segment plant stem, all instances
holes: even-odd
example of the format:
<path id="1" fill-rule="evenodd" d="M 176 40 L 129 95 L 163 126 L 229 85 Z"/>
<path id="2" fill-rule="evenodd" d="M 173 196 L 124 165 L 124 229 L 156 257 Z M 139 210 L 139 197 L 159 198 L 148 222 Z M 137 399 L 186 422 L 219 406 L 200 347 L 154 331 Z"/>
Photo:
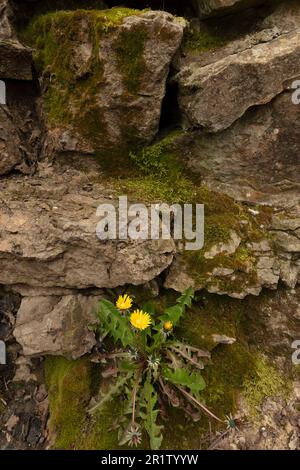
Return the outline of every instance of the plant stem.
<path id="1" fill-rule="evenodd" d="M 133 390 L 132 399 L 132 418 L 131 423 L 133 427 L 135 424 L 135 418 L 136 400 L 137 392 L 139 387 L 139 383 L 142 370 L 143 369 L 139 369 L 137 373 L 136 380 Z"/>
<path id="2" fill-rule="evenodd" d="M 197 400 L 194 397 L 181 387 L 177 385 L 176 386 L 180 391 L 183 395 L 184 395 L 191 401 L 201 408 L 204 412 L 219 422 L 224 423 L 226 422 L 222 420 L 212 413 L 207 407 Z"/>

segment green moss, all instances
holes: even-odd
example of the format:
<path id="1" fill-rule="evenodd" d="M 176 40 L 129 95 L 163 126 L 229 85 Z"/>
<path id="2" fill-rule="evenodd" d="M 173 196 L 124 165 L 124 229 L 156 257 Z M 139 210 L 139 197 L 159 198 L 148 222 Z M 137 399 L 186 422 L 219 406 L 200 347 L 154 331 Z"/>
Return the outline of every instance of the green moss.
<path id="1" fill-rule="evenodd" d="M 258 348 L 248 344 L 248 335 L 251 334 L 251 343 L 255 343 L 253 332 L 249 332 L 247 318 L 250 300 L 246 301 L 237 300 L 222 296 L 204 294 L 200 296 L 199 301 L 186 315 L 179 330 L 179 334 L 189 343 L 211 351 L 212 357 L 211 363 L 205 367 L 203 373 L 207 386 L 203 393 L 202 397 L 210 408 L 220 417 L 236 412 L 239 395 L 244 397 L 249 409 L 249 419 L 257 415 L 257 408 L 267 396 L 287 396 L 290 391 L 290 382 L 288 377 L 283 378 L 282 374 Z M 216 345 L 212 338 L 213 333 L 236 338 L 236 343 L 229 345 Z"/>
<path id="2" fill-rule="evenodd" d="M 129 93 L 135 94 L 139 91 L 142 80 L 146 71 L 145 61 L 143 56 L 144 52 L 145 43 L 148 38 L 148 32 L 141 26 L 136 26 L 128 30 L 123 30 L 118 37 L 115 44 L 117 54 L 120 67 L 124 77 L 124 81 Z"/>
<path id="3" fill-rule="evenodd" d="M 80 438 L 82 429 L 85 423 L 86 410 L 90 397 L 91 377 L 90 375 L 91 367 L 86 359 L 81 359 L 77 361 L 69 361 L 61 357 L 47 357 L 45 361 L 45 379 L 48 390 L 50 414 L 49 430 L 56 437 L 55 442 L 55 448 L 60 449 L 70 449 L 76 447 L 76 444 Z"/>
<path id="4" fill-rule="evenodd" d="M 179 172 L 179 166 L 176 160 L 176 156 L 172 144 L 173 142 L 180 133 L 179 131 L 174 131 L 162 140 L 148 147 L 142 148 L 138 153 L 130 152 L 130 158 L 141 171 L 144 174 L 162 178 L 166 176 L 172 177 L 174 174 Z"/>
<path id="5" fill-rule="evenodd" d="M 145 202 L 156 202 L 177 203 L 183 203 L 189 200 L 193 187 L 188 179 L 183 177 L 179 177 L 171 181 L 166 179 L 165 181 L 158 179 L 154 176 L 133 177 L 115 180 L 115 188 L 119 194 L 128 194 L 131 198 L 141 200 Z"/>
<path id="6" fill-rule="evenodd" d="M 212 364 L 206 368 L 203 375 L 207 383 L 207 387 L 204 393 L 205 400 L 208 406 L 212 407 L 219 416 L 224 417 L 230 413 L 234 416 L 237 409 L 238 397 L 243 391 L 245 378 L 250 374 L 255 374 L 254 360 L 252 355 L 245 345 L 238 343 L 231 345 L 220 345 L 214 352 L 212 359 Z"/>
<path id="7" fill-rule="evenodd" d="M 46 112 L 47 125 L 53 128 L 62 125 L 66 127 L 70 126 L 96 147 L 106 144 L 109 150 L 111 143 L 107 139 L 107 127 L 104 114 L 96 103 L 98 91 L 105 86 L 100 50 L 102 38 L 111 32 L 129 16 L 142 14 L 142 11 L 125 8 L 113 8 L 108 10 L 89 10 L 59 11 L 36 17 L 21 33 L 22 40 L 35 49 L 34 57 L 39 73 L 47 77 L 49 83 L 44 95 Z M 123 61 L 125 80 L 131 90 L 136 87 L 141 71 L 143 44 L 146 38 L 143 32 L 132 30 L 128 38 L 123 37 L 128 32 L 121 32 L 120 45 L 116 48 L 120 58 L 124 52 Z M 91 45 L 91 56 L 86 64 L 81 65 L 73 61 L 74 49 L 81 44 L 83 31 L 88 35 L 88 40 Z"/>
<path id="8" fill-rule="evenodd" d="M 200 31 L 196 29 L 190 28 L 186 31 L 184 39 L 183 48 L 188 51 L 194 52 L 195 53 L 199 52 L 203 52 L 219 48 L 227 44 L 223 37 L 220 36 L 215 32 L 206 26 L 202 24 Z"/>
<path id="9" fill-rule="evenodd" d="M 244 382 L 244 388 L 243 395 L 249 408 L 251 416 L 254 417 L 258 414 L 258 407 L 266 397 L 279 396 L 287 396 L 291 391 L 291 386 L 290 381 L 286 380 L 270 362 L 266 357 L 260 354 L 255 355 L 254 370 L 252 374 L 248 373 L 247 377 Z"/>
<path id="10" fill-rule="evenodd" d="M 59 449 L 94 450 L 118 449 L 117 431 L 113 424 L 120 413 L 120 400 L 111 402 L 98 414 L 91 418 L 87 412 L 90 400 L 98 391 L 100 383 L 101 372 L 98 366 L 92 365 L 87 357 L 74 361 L 69 361 L 61 357 L 46 357 L 44 366 L 46 386 L 48 390 L 50 418 L 49 428 L 54 448 Z"/>

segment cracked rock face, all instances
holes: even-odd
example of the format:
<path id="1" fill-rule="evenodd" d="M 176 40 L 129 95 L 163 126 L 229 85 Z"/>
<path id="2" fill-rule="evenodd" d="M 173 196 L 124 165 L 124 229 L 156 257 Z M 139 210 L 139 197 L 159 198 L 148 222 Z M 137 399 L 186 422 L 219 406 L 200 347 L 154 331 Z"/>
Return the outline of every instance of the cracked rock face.
<path id="1" fill-rule="evenodd" d="M 54 152 L 77 152 L 92 153 L 102 151 L 114 151 L 119 154 L 128 145 L 150 143 L 158 131 L 162 101 L 165 93 L 170 64 L 181 43 L 185 22 L 165 12 L 147 12 L 135 15 L 129 11 L 128 15 L 121 20 L 115 19 L 113 24 L 100 10 L 98 16 L 88 13 L 69 13 L 53 14 L 53 21 L 47 32 L 57 43 L 57 51 L 61 41 L 65 39 L 66 57 L 67 64 L 65 69 L 57 70 L 62 60 L 53 53 L 43 70 L 43 85 L 45 89 L 46 115 L 49 130 L 48 141 Z M 37 47 L 37 57 L 43 56 L 43 49 L 39 49 L 44 32 L 43 25 L 37 20 L 36 26 L 37 36 L 32 47 Z M 94 29 L 99 32 L 99 43 L 93 43 L 90 31 Z M 52 104 L 55 99 L 63 100 L 64 105 L 60 112 Z M 65 22 L 69 24 L 70 32 L 65 33 Z M 80 94 L 72 93 L 72 89 L 81 90 Z"/>
<path id="2" fill-rule="evenodd" d="M 35 106 L 36 92 L 35 86 L 30 82 L 19 80 L 4 80 L 6 91 L 6 104 L 0 104 L 0 175 L 4 175 L 13 170 L 17 170 L 22 173 L 29 173 L 33 171 L 38 155 L 41 144 L 41 135 L 42 133 Z"/>
<path id="3" fill-rule="evenodd" d="M 238 200 L 282 206 L 294 205 L 299 199 L 299 187 L 300 115 L 300 107 L 292 104 L 292 93 L 288 91 L 275 98 L 270 104 L 251 110 L 228 129 L 222 132 L 211 135 L 203 134 L 193 134 L 193 140 L 187 136 L 189 150 L 186 154 L 187 166 L 202 177 L 202 181 L 213 188 L 225 193 Z"/>
<path id="4" fill-rule="evenodd" d="M 179 85 L 179 103 L 183 113 L 187 120 L 189 126 L 203 129 L 210 132 L 216 132 L 221 131 L 229 127 L 251 107 L 267 104 L 286 89 L 286 84 L 291 80 L 300 75 L 300 30 L 286 35 L 282 35 L 276 39 L 266 43 L 257 45 L 249 49 L 231 56 L 226 56 L 222 59 L 202 67 L 194 63 L 183 68 L 176 77 Z"/>
<path id="5" fill-rule="evenodd" d="M 0 151 L 1 155 L 0 164 L 0 176 L 10 171 L 22 162 L 22 153 L 20 149 L 21 142 L 16 128 L 11 115 L 6 111 L 5 107 L 0 105 Z"/>
<path id="6" fill-rule="evenodd" d="M 0 283 L 11 286 L 24 285 L 36 288 L 54 288 L 77 289 L 115 287 L 127 284 L 140 285 L 153 279 L 169 266 L 173 258 L 175 246 L 172 240 L 100 241 L 96 235 L 96 228 L 100 218 L 96 216 L 96 209 L 100 203 L 112 203 L 111 199 L 105 196 L 105 188 L 100 184 L 94 184 L 92 194 L 83 189 L 89 180 L 86 174 L 75 170 L 59 173 L 53 169 L 51 177 L 30 177 L 26 179 L 18 178 L 1 182 L 0 218 L 1 222 L 0 256 L 1 266 Z"/>

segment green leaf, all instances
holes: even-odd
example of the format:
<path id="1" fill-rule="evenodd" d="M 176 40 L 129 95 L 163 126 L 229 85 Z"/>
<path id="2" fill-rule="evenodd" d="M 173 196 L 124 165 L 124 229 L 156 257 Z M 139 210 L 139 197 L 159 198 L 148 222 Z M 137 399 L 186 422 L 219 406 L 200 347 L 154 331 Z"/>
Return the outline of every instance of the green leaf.
<path id="1" fill-rule="evenodd" d="M 122 372 L 126 372 L 133 371 L 133 372 L 137 370 L 139 366 L 139 365 L 133 362 L 124 360 L 120 362 L 118 366 L 121 373 Z"/>
<path id="2" fill-rule="evenodd" d="M 188 288 L 177 300 L 176 305 L 173 306 L 166 309 L 163 315 L 159 317 L 162 324 L 167 321 L 171 321 L 175 327 L 178 324 L 181 318 L 184 314 L 187 307 L 191 307 L 194 296 L 194 291 L 192 288 Z"/>
<path id="3" fill-rule="evenodd" d="M 164 366 L 163 371 L 163 377 L 168 381 L 178 386 L 185 387 L 189 389 L 193 395 L 196 395 L 206 387 L 205 381 L 201 375 L 197 372 L 193 372 L 191 373 L 187 370 L 183 368 L 178 368 L 174 370 Z"/>
<path id="4" fill-rule="evenodd" d="M 120 342 L 125 349 L 128 345 L 132 346 L 135 341 L 134 334 L 130 326 L 129 319 L 124 316 L 122 316 L 116 307 L 109 301 L 103 298 L 100 302 L 98 314 L 101 323 L 100 328 L 105 331 L 111 336 L 112 336 L 115 342 Z"/>
<path id="5" fill-rule="evenodd" d="M 159 318 L 163 320 L 164 321 L 170 321 L 172 322 L 174 326 L 178 323 L 182 315 L 184 314 L 185 308 L 179 305 L 175 305 L 166 309 L 162 317 Z"/>
<path id="6" fill-rule="evenodd" d="M 128 380 L 132 377 L 133 373 L 133 372 L 129 371 L 126 375 L 120 375 L 117 379 L 111 386 L 109 390 L 102 396 L 99 402 L 88 411 L 91 415 L 97 411 L 101 410 L 106 403 L 112 400 L 115 396 L 120 394 L 125 386 Z"/>
<path id="7" fill-rule="evenodd" d="M 160 448 L 163 438 L 162 432 L 163 426 L 157 425 L 157 420 L 159 411 L 156 407 L 157 403 L 157 393 L 149 379 L 148 377 L 143 387 L 141 395 L 141 400 L 140 407 L 141 405 L 140 416 L 143 420 L 145 429 L 148 434 L 150 441 L 150 446 L 151 450 L 157 450 Z"/>
<path id="8" fill-rule="evenodd" d="M 183 306 L 191 307 L 193 299 L 194 299 L 194 289 L 191 287 L 189 287 L 189 288 L 185 290 L 181 296 L 177 299 L 177 303 Z"/>
<path id="9" fill-rule="evenodd" d="M 155 315 L 155 306 L 153 302 L 151 301 L 149 301 L 145 303 L 142 308 L 143 312 L 149 313 L 151 316 Z"/>

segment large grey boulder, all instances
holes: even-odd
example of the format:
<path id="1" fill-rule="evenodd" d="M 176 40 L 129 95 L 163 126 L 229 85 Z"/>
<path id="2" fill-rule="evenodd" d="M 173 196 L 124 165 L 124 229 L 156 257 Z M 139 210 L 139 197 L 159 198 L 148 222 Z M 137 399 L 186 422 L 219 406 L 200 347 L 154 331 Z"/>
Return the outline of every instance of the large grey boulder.
<path id="1" fill-rule="evenodd" d="M 182 154 L 189 169 L 201 176 L 201 181 L 213 189 L 226 193 L 235 199 L 256 203 L 284 206 L 292 206 L 299 200 L 300 136 L 300 106 L 292 104 L 292 89 L 280 95 L 267 105 L 250 110 L 229 128 L 222 132 L 211 134 L 195 132 L 186 135 L 182 143 Z"/>
<path id="2" fill-rule="evenodd" d="M 263 43 L 258 44 L 253 47 L 232 55 L 226 55 L 218 60 L 202 67 L 201 62 L 193 62 L 185 65 L 175 78 L 179 85 L 179 104 L 188 126 L 205 129 L 210 132 L 215 132 L 223 130 L 229 127 L 245 113 L 251 107 L 267 104 L 286 89 L 288 81 L 300 75 L 300 29 Z"/>
<path id="3" fill-rule="evenodd" d="M 138 143 L 149 143 L 157 133 L 159 125 L 162 101 L 165 94 L 167 79 L 171 62 L 181 43 L 186 21 L 170 14 L 158 11 L 138 12 L 131 10 L 124 14 L 124 9 L 114 9 L 89 12 L 60 12 L 47 15 L 48 23 L 41 16 L 34 21 L 34 35 L 29 30 L 28 41 L 36 50 L 35 57 L 39 66 L 45 91 L 46 117 L 49 133 L 48 139 L 53 149 L 59 152 L 75 152 L 96 153 L 100 158 L 112 160 L 111 150 L 119 157 L 129 147 Z M 44 49 L 50 36 L 57 45 L 48 57 L 47 63 L 43 62 Z M 99 35 L 96 39 L 89 33 L 92 28 Z"/>
<path id="4" fill-rule="evenodd" d="M 96 235 L 96 228 L 100 218 L 95 214 L 99 203 L 117 203 L 112 198 L 112 192 L 99 182 L 99 171 L 84 172 L 69 168 L 68 171 L 45 167 L 44 173 L 29 178 L 16 177 L 1 181 L 0 218 L 0 284 L 10 286 L 18 290 L 18 286 L 39 289 L 62 289 L 111 288 L 127 284 L 141 285 L 153 279 L 169 266 L 174 256 L 175 246 L 172 240 L 115 240 L 100 241 Z M 90 180 L 93 181 L 91 193 Z"/>

